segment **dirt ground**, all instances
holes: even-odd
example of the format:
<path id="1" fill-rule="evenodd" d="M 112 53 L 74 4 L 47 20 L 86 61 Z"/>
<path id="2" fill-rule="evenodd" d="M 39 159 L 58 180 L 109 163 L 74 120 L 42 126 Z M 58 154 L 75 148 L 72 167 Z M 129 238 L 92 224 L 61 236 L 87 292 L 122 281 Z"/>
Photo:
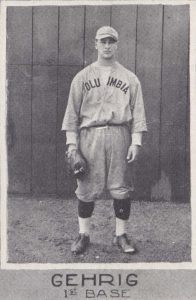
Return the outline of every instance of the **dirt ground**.
<path id="1" fill-rule="evenodd" d="M 108 200 L 101 200 L 97 202 L 92 220 L 91 229 L 91 245 L 85 254 L 74 257 L 71 253 L 70 248 L 72 243 L 78 232 L 77 213 L 77 199 L 42 198 L 12 197 L 11 196 L 8 201 L 8 252 L 9 262 L 14 263 L 30 263 L 34 262 L 39 263 L 103 263 L 119 262 L 123 263 L 132 262 L 180 262 L 191 261 L 191 218 L 190 205 L 186 203 L 156 202 L 133 202 L 131 215 L 128 226 L 128 230 L 129 234 L 133 239 L 138 250 L 136 254 L 132 255 L 128 254 L 123 254 L 116 246 L 112 246 L 112 237 L 114 233 L 115 226 L 112 201 Z"/>

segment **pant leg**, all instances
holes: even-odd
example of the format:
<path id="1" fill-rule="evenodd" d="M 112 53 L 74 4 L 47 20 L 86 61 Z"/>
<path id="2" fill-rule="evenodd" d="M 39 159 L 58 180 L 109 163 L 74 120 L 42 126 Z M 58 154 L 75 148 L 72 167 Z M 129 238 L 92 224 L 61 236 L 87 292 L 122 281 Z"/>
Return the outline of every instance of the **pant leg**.
<path id="1" fill-rule="evenodd" d="M 85 202 L 89 202 L 96 199 L 100 197 L 103 192 L 105 188 L 106 182 L 105 157 L 105 141 L 103 131 L 95 128 L 87 128 L 81 130 L 80 135 L 80 149 L 85 158 L 87 162 L 87 169 L 88 167 L 87 173 L 82 180 L 77 179 L 77 184 L 78 186 L 76 190 L 76 194 L 79 199 Z"/>
<path id="2" fill-rule="evenodd" d="M 132 165 L 127 163 L 127 159 L 126 159 L 129 146 L 131 142 L 131 135 L 128 127 L 124 126 L 117 126 L 119 127 L 113 126 L 115 127 L 110 127 L 110 133 L 107 141 L 108 145 L 107 150 L 107 166 L 108 170 L 107 183 L 107 187 L 111 195 L 115 199 L 124 199 L 129 198 L 130 192 L 134 190 L 133 184 L 133 180 L 131 172 Z"/>

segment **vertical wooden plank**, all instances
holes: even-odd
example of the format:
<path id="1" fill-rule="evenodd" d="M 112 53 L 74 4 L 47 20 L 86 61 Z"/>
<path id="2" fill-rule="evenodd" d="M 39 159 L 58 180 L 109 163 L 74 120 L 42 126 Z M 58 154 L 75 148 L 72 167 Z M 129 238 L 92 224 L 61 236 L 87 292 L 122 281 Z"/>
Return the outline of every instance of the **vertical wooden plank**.
<path id="1" fill-rule="evenodd" d="M 186 124 L 187 120 L 186 115 L 186 107 L 188 104 L 187 94 L 188 70 L 188 50 L 189 28 L 188 24 L 189 18 L 189 7 L 186 5 L 181 5 L 177 6 L 165 6 L 164 13 L 164 30 L 163 51 L 162 100 L 162 105 L 161 126 L 162 130 L 161 135 L 161 163 L 162 171 L 168 175 L 172 185 L 172 201 L 182 201 L 186 200 L 187 196 L 185 193 L 186 179 Z"/>
<path id="2" fill-rule="evenodd" d="M 191 166 L 190 147 L 190 107 L 190 73 L 188 73 L 187 94 L 187 105 L 186 112 L 186 168 L 185 185 L 186 183 L 185 190 L 185 201 L 186 201 L 190 202 L 191 198 L 190 199 L 191 195 Z M 190 30 L 190 26 L 189 24 L 189 29 L 187 30 Z M 190 38 L 188 42 L 190 43 Z"/>
<path id="3" fill-rule="evenodd" d="M 7 56 L 7 60 L 9 64 L 30 64 L 32 60 L 32 7 L 8 7 L 7 10 L 7 52 L 6 50 Z"/>
<path id="4" fill-rule="evenodd" d="M 160 114 L 161 86 L 161 62 L 162 40 L 162 5 L 157 5 L 147 6 L 143 5 L 138 7 L 137 36 L 137 50 L 136 71 L 137 75 L 141 81 L 148 125 L 148 133 L 146 141 L 143 148 L 144 152 L 138 165 L 136 180 L 137 189 L 139 193 L 139 197 L 145 200 L 151 198 L 151 188 L 153 184 L 155 184 L 159 175 L 159 150 Z"/>
<path id="5" fill-rule="evenodd" d="M 56 193 L 56 129 L 57 107 L 57 66 L 33 66 L 33 89 L 32 112 L 32 147 L 33 151 L 32 160 L 32 187 L 34 193 Z"/>
<path id="6" fill-rule="evenodd" d="M 7 139 L 8 161 L 8 191 L 15 193 L 30 193 L 31 189 L 31 66 L 26 66 L 10 66 L 7 68 L 8 90 L 7 113 Z"/>
<path id="7" fill-rule="evenodd" d="M 60 7 L 59 32 L 59 63 L 67 65 L 83 65 L 84 47 L 84 7 L 77 6 L 75 7 Z"/>
<path id="8" fill-rule="evenodd" d="M 95 49 L 95 37 L 97 29 L 102 26 L 109 26 L 110 24 L 110 6 L 87 6 L 86 9 L 86 13 L 85 34 L 85 65 L 87 65 L 91 63 L 96 60 L 97 60 L 97 52 Z"/>
<path id="9" fill-rule="evenodd" d="M 76 183 L 74 179 L 69 172 L 68 169 L 67 161 L 65 161 L 65 153 L 66 139 L 66 135 L 64 131 L 61 131 L 62 123 L 67 103 L 69 92 L 71 82 L 76 73 L 80 71 L 80 67 L 76 66 L 59 66 L 58 76 L 59 80 L 58 81 L 58 116 L 57 121 L 58 119 L 57 126 L 57 191 L 58 195 L 64 194 L 69 195 L 73 195 L 76 187 Z"/>
<path id="10" fill-rule="evenodd" d="M 137 6 L 135 5 L 120 5 L 116 6 L 112 6 L 111 25 L 113 27 L 117 30 L 119 34 L 118 55 L 118 61 L 121 63 L 126 67 L 132 71 L 135 72 L 135 67 L 136 33 L 136 28 L 137 10 Z"/>
<path id="11" fill-rule="evenodd" d="M 34 64 L 50 64 L 54 65 L 58 63 L 58 7 L 43 7 L 34 7 L 33 10 L 33 60 Z"/>
<path id="12" fill-rule="evenodd" d="M 60 7 L 60 17 L 59 22 L 60 26 L 59 31 L 59 64 L 66 65 L 66 67 L 59 67 L 58 72 L 58 101 L 57 144 L 57 193 L 60 195 L 66 193 L 66 195 L 73 195 L 74 191 L 76 187 L 76 183 L 71 175 L 68 171 L 68 166 L 65 160 L 65 147 L 66 141 L 65 132 L 61 131 L 62 122 L 66 106 L 71 82 L 74 76 L 81 68 L 75 66 L 82 66 L 84 62 L 84 21 L 85 7 Z M 74 22 L 71 21 L 74 19 Z"/>

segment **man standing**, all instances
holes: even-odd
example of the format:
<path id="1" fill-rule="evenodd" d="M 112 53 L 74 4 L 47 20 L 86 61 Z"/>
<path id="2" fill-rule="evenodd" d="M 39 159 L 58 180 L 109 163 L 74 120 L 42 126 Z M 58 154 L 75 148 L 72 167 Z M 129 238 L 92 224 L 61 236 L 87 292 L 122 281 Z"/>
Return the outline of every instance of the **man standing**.
<path id="1" fill-rule="evenodd" d="M 71 85 L 68 103 L 62 126 L 62 130 L 66 130 L 67 143 L 68 147 L 68 156 L 74 159 L 78 153 L 82 155 L 81 160 L 81 168 L 79 172 L 81 176 L 78 176 L 76 193 L 78 200 L 78 209 L 79 235 L 73 244 L 71 250 L 76 254 L 84 252 L 89 245 L 90 241 L 90 221 L 94 207 L 94 201 L 100 198 L 103 191 L 107 188 L 112 198 L 116 221 L 116 232 L 113 243 L 119 246 L 124 253 L 131 253 L 135 252 L 135 248 L 128 238 L 126 231 L 126 223 L 129 218 L 130 212 L 131 200 L 133 197 L 133 185 L 128 182 L 127 170 L 130 163 L 137 160 L 142 143 L 142 132 L 147 131 L 145 114 L 142 94 L 140 82 L 134 73 L 128 70 L 115 60 L 115 55 L 118 44 L 118 32 L 113 28 L 108 26 L 104 26 L 97 30 L 95 41 L 95 47 L 98 53 L 98 57 L 97 61 L 91 64 L 78 73 L 74 78 Z M 87 169 L 86 171 L 84 161 L 86 162 Z"/>

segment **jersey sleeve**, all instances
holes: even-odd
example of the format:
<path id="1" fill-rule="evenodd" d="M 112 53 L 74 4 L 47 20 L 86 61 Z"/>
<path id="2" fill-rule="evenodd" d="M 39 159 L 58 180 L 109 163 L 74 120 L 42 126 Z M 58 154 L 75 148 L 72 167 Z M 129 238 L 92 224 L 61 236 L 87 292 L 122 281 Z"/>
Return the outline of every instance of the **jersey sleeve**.
<path id="1" fill-rule="evenodd" d="M 143 97 L 141 85 L 138 79 L 137 81 L 136 79 L 136 83 L 134 87 L 133 92 L 130 103 L 132 114 L 133 120 L 132 118 L 131 131 L 132 133 L 143 132 L 147 131 L 146 117 L 145 112 Z"/>
<path id="2" fill-rule="evenodd" d="M 78 146 L 78 136 L 76 132 L 72 131 L 66 131 L 66 142 L 67 146 L 69 144 L 73 144 L 77 146 Z"/>
<path id="3" fill-rule="evenodd" d="M 132 145 L 137 145 L 142 146 L 142 132 L 134 132 L 136 133 L 132 133 Z"/>
<path id="4" fill-rule="evenodd" d="M 83 96 L 82 89 L 82 80 L 76 76 L 73 80 L 71 84 L 68 100 L 68 102 L 67 106 L 63 120 L 62 126 L 62 130 L 70 131 L 72 132 L 76 132 L 77 134 L 78 130 L 80 121 L 80 109 L 82 101 Z"/>

